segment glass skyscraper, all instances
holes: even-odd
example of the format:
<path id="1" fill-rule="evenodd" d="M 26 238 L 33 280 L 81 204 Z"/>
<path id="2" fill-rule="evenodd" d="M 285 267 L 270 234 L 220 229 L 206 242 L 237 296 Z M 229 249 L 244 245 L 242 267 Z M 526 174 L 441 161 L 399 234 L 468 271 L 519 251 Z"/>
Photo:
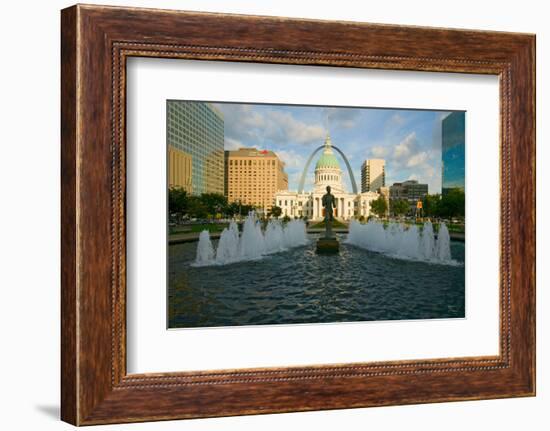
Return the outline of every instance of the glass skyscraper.
<path id="1" fill-rule="evenodd" d="M 210 103 L 168 100 L 167 105 L 167 140 L 169 146 L 187 154 L 191 157 L 191 186 L 192 194 L 199 195 L 203 193 L 224 193 L 224 121 L 222 113 Z"/>
<path id="2" fill-rule="evenodd" d="M 465 112 L 457 112 L 452 113 L 442 120 L 442 193 L 445 194 L 451 189 L 458 188 L 464 190 L 465 186 Z"/>

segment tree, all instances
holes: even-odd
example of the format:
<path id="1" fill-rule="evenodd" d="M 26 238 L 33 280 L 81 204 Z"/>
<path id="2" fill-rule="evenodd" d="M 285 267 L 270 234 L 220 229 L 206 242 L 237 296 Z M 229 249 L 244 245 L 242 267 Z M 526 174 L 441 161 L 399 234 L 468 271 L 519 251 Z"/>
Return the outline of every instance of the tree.
<path id="1" fill-rule="evenodd" d="M 410 206 L 408 201 L 400 199 L 396 199 L 391 201 L 390 210 L 395 216 L 400 216 L 405 214 L 410 210 Z"/>
<path id="2" fill-rule="evenodd" d="M 246 205 L 239 201 L 235 201 L 227 205 L 225 212 L 228 216 L 232 217 L 241 216 L 246 217 L 250 211 L 254 211 L 256 208 L 251 205 Z"/>
<path id="3" fill-rule="evenodd" d="M 189 216 L 196 218 L 207 218 L 208 214 L 208 210 L 202 201 L 200 197 L 196 196 L 190 196 L 188 199 L 188 207 L 187 212 Z"/>
<path id="4" fill-rule="evenodd" d="M 186 190 L 180 187 L 171 187 L 168 191 L 168 204 L 169 214 L 175 214 L 180 217 L 187 214 L 188 208 L 188 204 L 189 198 Z"/>
<path id="5" fill-rule="evenodd" d="M 251 212 L 256 210 L 256 207 L 252 205 L 242 204 L 240 209 L 241 213 L 241 215 L 245 217 Z"/>
<path id="6" fill-rule="evenodd" d="M 228 205 L 226 211 L 226 212 L 229 217 L 233 217 L 239 214 L 239 210 L 240 206 L 239 202 L 233 202 L 229 204 Z"/>
<path id="7" fill-rule="evenodd" d="M 275 205 L 271 207 L 271 210 L 270 210 L 268 215 L 271 217 L 277 218 L 281 216 L 282 212 L 282 211 L 281 207 Z"/>
<path id="8" fill-rule="evenodd" d="M 439 203 L 439 215 L 446 218 L 459 217 L 463 217 L 465 214 L 465 194 L 463 190 L 459 188 L 454 188 L 445 193 L 442 197 Z"/>
<path id="9" fill-rule="evenodd" d="M 425 195 L 423 199 L 423 211 L 425 216 L 434 217 L 439 216 L 439 206 L 441 198 L 441 195 L 437 194 L 431 195 Z"/>
<path id="10" fill-rule="evenodd" d="M 384 217 L 387 211 L 387 204 L 386 200 L 382 195 L 378 198 L 370 202 L 370 208 L 372 212 L 373 212 L 380 218 Z"/>
<path id="11" fill-rule="evenodd" d="M 219 213 L 224 214 L 227 212 L 228 203 L 227 199 L 223 194 L 215 193 L 204 193 L 200 195 L 200 200 L 205 208 L 207 213 L 213 216 Z"/>

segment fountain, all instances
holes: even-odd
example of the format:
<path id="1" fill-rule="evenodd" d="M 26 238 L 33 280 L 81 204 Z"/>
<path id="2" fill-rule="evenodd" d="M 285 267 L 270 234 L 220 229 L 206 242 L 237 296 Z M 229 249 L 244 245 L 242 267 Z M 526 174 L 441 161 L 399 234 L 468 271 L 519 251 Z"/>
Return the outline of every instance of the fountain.
<path id="1" fill-rule="evenodd" d="M 243 225 L 242 233 L 239 235 L 238 227 L 236 221 L 231 221 L 230 225 L 222 231 L 217 248 L 215 252 L 208 231 L 204 231 L 200 234 L 194 266 L 224 265 L 237 262 L 256 260 L 272 253 L 276 253 L 300 246 L 306 245 L 308 241 L 305 222 L 301 220 L 292 220 L 284 225 L 278 220 L 270 220 L 264 231 L 255 213 L 251 212 L 246 218 Z"/>
<path id="2" fill-rule="evenodd" d="M 236 260 L 254 260 L 259 258 L 265 254 L 265 239 L 262 232 L 260 224 L 254 214 L 250 214 L 245 220 L 239 244 L 238 255 L 235 256 Z"/>
<path id="3" fill-rule="evenodd" d="M 349 232 L 346 243 L 394 257 L 404 259 L 434 263 L 451 264 L 457 264 L 451 257 L 449 232 L 444 222 L 440 224 L 436 240 L 432 223 L 427 221 L 420 230 L 415 224 L 407 228 L 401 223 L 390 223 L 386 229 L 382 223 L 372 220 L 365 224 L 352 220 L 349 227 Z"/>
<path id="4" fill-rule="evenodd" d="M 196 261 L 197 265 L 202 265 L 206 264 L 212 260 L 214 256 L 214 250 L 210 239 L 209 230 L 205 230 L 200 233 L 199 237 L 199 241 L 197 249 Z"/>
<path id="5" fill-rule="evenodd" d="M 268 248 L 267 251 L 269 253 L 274 253 L 286 250 L 285 249 L 285 240 L 288 244 L 289 238 L 285 238 L 285 234 L 289 236 L 290 227 L 288 224 L 286 230 L 284 230 L 282 224 L 277 220 L 273 220 L 266 225 L 265 234 L 265 243 Z"/>
<path id="6" fill-rule="evenodd" d="M 449 232 L 445 224 L 443 222 L 440 226 L 438 234 L 438 238 L 435 250 L 436 259 L 440 261 L 451 261 L 450 242 L 450 237 Z"/>
<path id="7" fill-rule="evenodd" d="M 237 224 L 232 220 L 228 228 L 224 229 L 220 237 L 216 254 L 216 262 L 223 264 L 230 263 L 235 260 L 238 255 L 239 247 L 239 233 Z M 206 262 L 206 264 L 211 264 L 212 259 Z M 200 249 L 200 238 L 199 241 L 199 245 L 196 249 Z"/>

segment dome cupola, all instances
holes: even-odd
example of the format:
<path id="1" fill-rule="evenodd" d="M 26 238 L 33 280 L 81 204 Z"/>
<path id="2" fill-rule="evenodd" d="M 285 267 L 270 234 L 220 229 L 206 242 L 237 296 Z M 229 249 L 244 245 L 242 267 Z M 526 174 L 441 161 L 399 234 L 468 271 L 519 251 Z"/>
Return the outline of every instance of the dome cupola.
<path id="1" fill-rule="evenodd" d="M 339 162 L 333 151 L 330 137 L 327 133 L 323 151 L 315 166 L 315 192 L 325 193 L 326 186 L 331 186 L 334 192 L 343 192 L 342 173 Z"/>
<path id="2" fill-rule="evenodd" d="M 330 136 L 327 134 L 325 141 L 325 147 L 321 156 L 318 160 L 315 166 L 315 170 L 326 168 L 333 169 L 340 169 L 340 165 L 332 149 L 332 146 Z"/>

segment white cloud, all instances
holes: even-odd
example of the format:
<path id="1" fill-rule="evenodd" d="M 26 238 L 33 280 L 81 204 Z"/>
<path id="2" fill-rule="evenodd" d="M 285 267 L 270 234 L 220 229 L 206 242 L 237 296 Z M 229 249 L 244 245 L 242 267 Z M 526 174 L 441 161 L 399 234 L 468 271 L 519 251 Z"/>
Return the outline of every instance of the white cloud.
<path id="1" fill-rule="evenodd" d="M 331 129 L 336 128 L 345 129 L 349 129 L 355 127 L 360 113 L 359 109 L 351 108 L 335 108 L 332 107 L 324 109 L 326 118 L 329 121 L 327 126 Z"/>
<path id="2" fill-rule="evenodd" d="M 270 121 L 268 121 L 267 134 L 273 140 L 281 142 L 286 141 L 295 142 L 301 144 L 308 144 L 315 141 L 322 141 L 327 132 L 321 124 L 307 124 L 294 118 L 294 116 L 287 112 L 273 111 L 269 111 L 268 116 Z"/>
<path id="3" fill-rule="evenodd" d="M 416 135 L 413 131 L 395 146 L 388 160 L 388 170 L 387 183 L 390 184 L 407 179 L 429 184 L 429 193 L 435 193 L 439 191 L 441 186 L 441 178 L 440 171 L 435 168 L 434 163 L 440 157 L 440 153 L 432 148 L 425 149 L 418 140 Z"/>
<path id="4" fill-rule="evenodd" d="M 237 150 L 240 148 L 244 147 L 244 146 L 241 141 L 227 137 L 225 137 L 224 140 L 224 149 L 227 150 Z"/>
<path id="5" fill-rule="evenodd" d="M 344 128 L 349 129 L 355 126 L 355 121 L 351 120 L 343 120 L 339 122 L 340 127 Z"/>
<path id="6" fill-rule="evenodd" d="M 394 161 L 402 162 L 411 155 L 414 149 L 417 145 L 416 133 L 412 132 L 405 137 L 394 149 L 393 157 Z"/>
<path id="7" fill-rule="evenodd" d="M 325 112 L 314 116 L 312 112 L 280 108 L 267 105 L 226 104 L 222 103 L 217 106 L 224 112 L 225 122 L 225 149 L 235 149 L 245 146 L 251 146 L 275 150 L 284 163 L 292 183 L 297 183 L 306 159 L 314 147 L 322 145 L 326 134 L 327 126 L 333 133 L 333 144 L 343 149 L 355 170 L 365 158 L 380 158 L 386 160 L 387 185 L 397 181 L 403 181 L 410 176 L 421 182 L 427 182 L 430 186 L 430 192 L 439 191 L 441 180 L 440 160 L 441 130 L 440 121 L 435 121 L 431 139 L 422 130 L 415 133 L 410 117 L 398 112 L 390 113 L 382 123 L 373 117 L 370 121 L 358 110 L 347 108 L 324 108 Z M 367 142 L 366 138 L 369 134 L 362 131 L 355 133 L 343 130 L 367 124 L 371 127 L 382 128 L 381 133 L 373 133 L 374 142 Z M 307 180 L 309 184 L 313 176 L 308 173 Z M 443 117 L 449 113 L 441 112 L 438 118 Z M 355 181 L 360 181 L 357 173 Z"/>
<path id="8" fill-rule="evenodd" d="M 405 122 L 405 118 L 404 120 L 403 116 L 398 113 L 394 113 L 389 119 L 387 125 L 389 127 L 397 127 L 402 126 Z"/>
<path id="9" fill-rule="evenodd" d="M 303 156 L 299 154 L 292 150 L 287 151 L 285 150 L 279 150 L 275 152 L 284 163 L 287 168 L 299 168 L 303 169 L 305 164 L 305 160 Z"/>
<path id="10" fill-rule="evenodd" d="M 229 139 L 236 141 L 243 142 L 252 140 L 258 142 L 258 146 L 263 143 L 258 138 L 257 130 L 263 128 L 266 124 L 266 120 L 263 115 L 255 110 L 249 105 L 235 104 L 228 104 L 222 103 L 215 105 L 223 112 L 224 118 L 224 133 L 226 141 Z"/>
<path id="11" fill-rule="evenodd" d="M 425 163 L 428 159 L 428 153 L 426 152 L 419 152 L 408 159 L 407 163 L 407 167 L 413 167 L 421 165 Z"/>
<path id="12" fill-rule="evenodd" d="M 243 142 L 255 142 L 262 147 L 266 146 L 265 140 L 281 144 L 309 144 L 316 141 L 321 145 L 327 130 L 319 123 L 308 123 L 298 120 L 292 113 L 263 107 L 259 108 L 252 105 L 236 104 L 217 104 L 224 115 L 224 133 L 227 138 Z"/>
<path id="13" fill-rule="evenodd" d="M 380 146 L 376 146 L 371 149 L 371 153 L 374 157 L 378 158 L 382 158 L 387 156 L 389 152 L 387 147 Z"/>

